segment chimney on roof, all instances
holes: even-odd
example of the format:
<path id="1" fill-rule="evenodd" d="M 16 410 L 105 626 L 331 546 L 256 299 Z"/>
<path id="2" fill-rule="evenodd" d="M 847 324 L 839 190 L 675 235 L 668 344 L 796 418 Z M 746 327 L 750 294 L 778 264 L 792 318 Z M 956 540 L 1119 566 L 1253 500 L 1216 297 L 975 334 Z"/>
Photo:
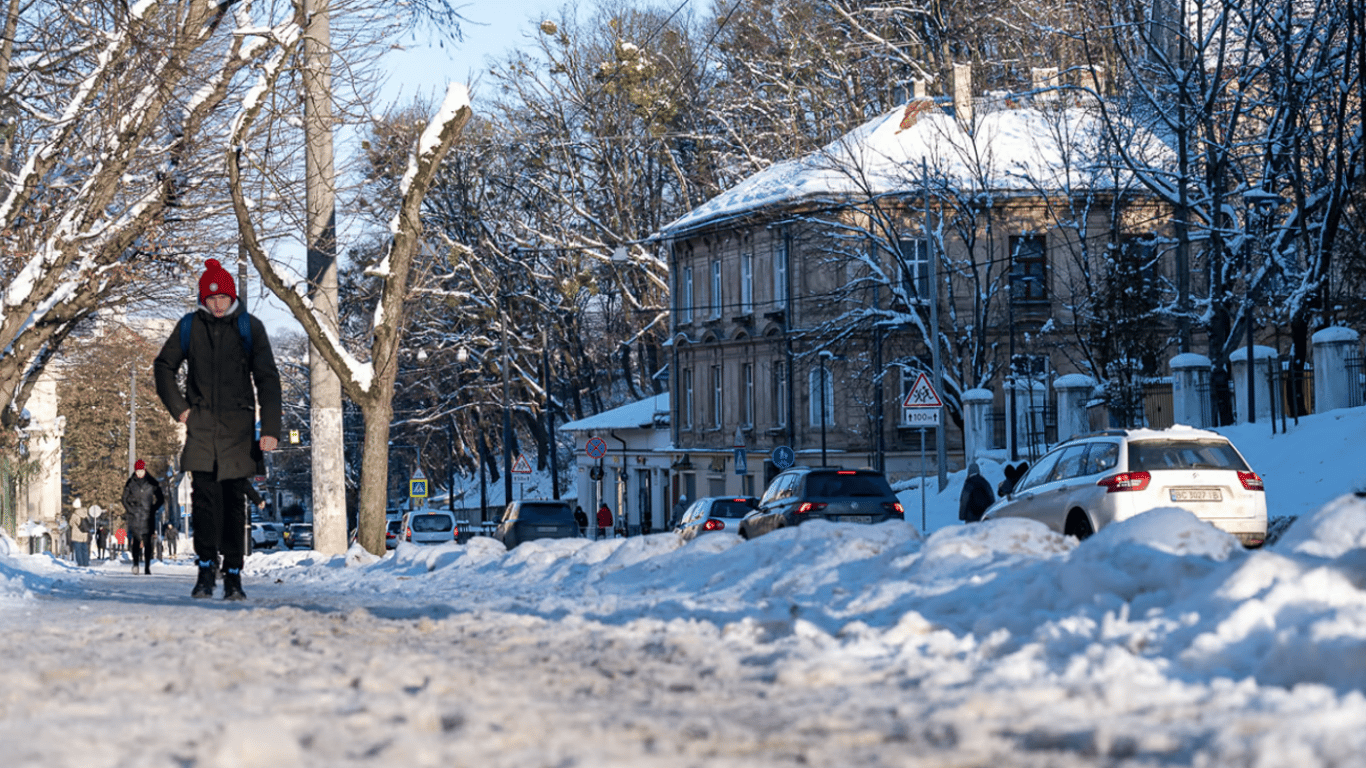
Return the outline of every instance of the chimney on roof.
<path id="1" fill-rule="evenodd" d="M 973 102 L 971 63 L 957 64 L 956 62 L 953 66 L 953 103 L 955 114 L 960 124 L 966 128 L 973 123 Z"/>
<path id="2" fill-rule="evenodd" d="M 912 87 L 912 99 L 923 99 L 929 97 L 928 88 L 928 80 L 916 78 L 911 81 Z"/>

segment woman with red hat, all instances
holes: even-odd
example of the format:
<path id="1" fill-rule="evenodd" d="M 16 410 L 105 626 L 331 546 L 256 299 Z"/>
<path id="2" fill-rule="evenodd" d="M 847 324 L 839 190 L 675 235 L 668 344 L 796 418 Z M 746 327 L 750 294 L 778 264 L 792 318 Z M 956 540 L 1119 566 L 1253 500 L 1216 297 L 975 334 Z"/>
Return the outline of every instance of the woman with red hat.
<path id="1" fill-rule="evenodd" d="M 164 496 L 160 484 L 147 474 L 145 462 L 139 458 L 135 464 L 134 472 L 125 483 L 122 500 L 125 510 L 125 521 L 133 563 L 133 572 L 150 574 L 150 561 L 152 557 L 152 537 L 156 527 L 157 512 L 164 504 Z"/>

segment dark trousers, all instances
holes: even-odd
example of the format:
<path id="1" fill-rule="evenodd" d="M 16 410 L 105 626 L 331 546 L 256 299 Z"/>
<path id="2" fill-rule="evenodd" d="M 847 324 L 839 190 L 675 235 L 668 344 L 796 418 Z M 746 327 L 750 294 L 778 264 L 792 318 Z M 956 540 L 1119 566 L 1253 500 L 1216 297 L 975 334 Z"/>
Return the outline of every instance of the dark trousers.
<path id="1" fill-rule="evenodd" d="M 131 533 L 130 531 L 129 538 L 130 550 L 134 566 L 144 563 L 149 563 L 152 558 L 152 534 L 149 532 L 141 534 Z"/>
<path id="2" fill-rule="evenodd" d="M 216 562 L 218 557 L 223 556 L 223 569 L 241 569 L 244 560 L 246 527 L 245 500 L 240 479 L 218 480 L 213 472 L 197 472 L 192 472 L 191 490 L 193 542 L 198 561 Z"/>

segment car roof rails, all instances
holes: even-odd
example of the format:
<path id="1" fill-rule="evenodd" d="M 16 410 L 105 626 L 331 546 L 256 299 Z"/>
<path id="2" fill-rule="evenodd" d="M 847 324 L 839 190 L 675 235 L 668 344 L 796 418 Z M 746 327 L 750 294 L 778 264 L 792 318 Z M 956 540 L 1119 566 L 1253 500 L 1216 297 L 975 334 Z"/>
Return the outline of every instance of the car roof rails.
<path id="1" fill-rule="evenodd" d="M 1130 433 L 1127 429 L 1117 428 L 1108 428 L 1106 429 L 1098 430 L 1082 433 L 1075 433 L 1066 439 L 1071 440 L 1086 438 L 1108 436 L 1126 436 Z"/>

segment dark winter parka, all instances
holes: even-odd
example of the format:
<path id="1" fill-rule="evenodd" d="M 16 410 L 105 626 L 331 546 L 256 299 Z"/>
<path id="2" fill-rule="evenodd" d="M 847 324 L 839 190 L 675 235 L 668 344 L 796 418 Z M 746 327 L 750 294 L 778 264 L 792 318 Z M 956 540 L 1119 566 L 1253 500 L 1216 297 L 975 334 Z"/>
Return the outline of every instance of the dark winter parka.
<path id="1" fill-rule="evenodd" d="M 152 533 L 155 527 L 155 512 L 164 505 L 164 495 L 159 483 L 148 474 L 141 478 L 134 473 L 126 482 L 122 497 L 122 502 L 125 509 L 125 526 L 132 535 L 143 536 Z"/>
<path id="2" fill-rule="evenodd" d="M 223 318 L 216 318 L 202 306 L 192 317 L 188 354 L 182 354 L 179 327 L 173 330 L 154 363 L 154 376 L 159 397 L 174 419 L 189 408 L 187 437 L 181 460 L 181 469 L 196 472 L 216 472 L 216 480 L 238 479 L 265 472 L 255 430 L 257 399 L 260 406 L 261 435 L 279 438 L 282 423 L 280 378 L 263 323 L 253 316 L 249 320 L 252 331 L 252 359 L 248 361 L 245 345 L 237 325 L 237 316 L 245 311 L 239 304 Z M 185 392 L 177 385 L 177 373 L 184 361 L 189 360 Z"/>

